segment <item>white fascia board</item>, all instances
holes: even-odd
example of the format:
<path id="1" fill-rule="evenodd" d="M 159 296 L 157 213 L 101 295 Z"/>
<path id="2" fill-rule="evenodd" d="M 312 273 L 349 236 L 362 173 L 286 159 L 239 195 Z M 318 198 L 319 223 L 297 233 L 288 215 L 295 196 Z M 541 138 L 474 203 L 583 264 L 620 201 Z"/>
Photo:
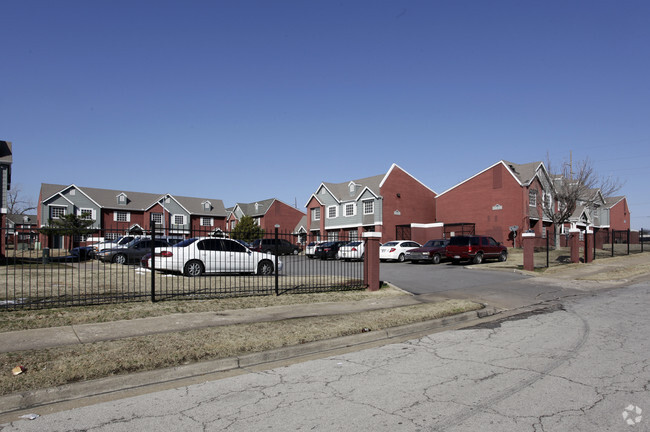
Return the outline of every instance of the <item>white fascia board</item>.
<path id="1" fill-rule="evenodd" d="M 189 212 L 173 195 L 169 194 L 164 194 L 148 207 L 144 209 L 143 210 L 143 211 L 147 211 L 153 207 L 157 204 L 160 204 L 160 201 L 165 199 L 168 198 L 173 199 L 179 207 L 185 211 L 187 215 L 193 215 L 193 213 Z M 160 205 L 164 208 L 164 203 Z"/>
<path id="2" fill-rule="evenodd" d="M 425 224 L 419 223 L 411 223 L 411 228 L 431 228 L 444 227 L 444 223 L 440 222 L 436 223 L 429 223 Z"/>
<path id="3" fill-rule="evenodd" d="M 317 188 L 317 192 L 311 195 L 308 200 L 304 206 L 304 207 L 308 208 L 307 207 L 312 198 L 315 198 L 318 202 L 320 205 L 324 205 L 321 201 L 317 196 L 318 192 L 321 188 L 321 187 L 325 187 L 325 188 L 330 194 L 330 195 L 336 199 L 327 188 L 322 182 L 320 187 L 319 185 L 319 188 Z"/>
<path id="4" fill-rule="evenodd" d="M 380 223 L 365 224 L 367 225 L 357 223 L 351 224 L 340 225 L 332 226 L 325 226 L 324 229 L 327 230 L 340 229 L 353 228 L 357 227 L 356 228 L 364 226 L 371 226 L 382 225 L 381 221 Z"/>
<path id="5" fill-rule="evenodd" d="M 58 195 L 59 196 L 69 203 L 73 206 L 77 206 L 73 202 L 64 196 L 61 192 L 56 192 L 58 193 L 51 196 L 53 197 L 48 198 L 48 200 Z M 58 205 L 52 204 L 45 204 L 49 207 L 50 206 L 56 206 Z M 46 201 L 47 201 L 46 199 L 43 203 Z"/>
<path id="6" fill-rule="evenodd" d="M 306 209 L 308 205 L 312 198 L 313 198 L 322 206 L 324 206 L 324 203 L 315 195 L 317 194 L 312 194 L 309 199 L 305 205 Z"/>
<path id="7" fill-rule="evenodd" d="M 401 167 L 399 166 L 395 163 L 393 163 L 388 171 L 382 180 L 379 185 L 380 189 L 383 185 L 392 172 L 394 168 L 398 168 L 408 175 L 410 177 L 432 192 L 437 195 L 437 194 L 434 190 L 430 188 L 412 175 Z"/>
<path id="8" fill-rule="evenodd" d="M 93 199 L 93 198 L 83 191 L 83 189 L 79 187 L 74 184 L 72 184 L 60 192 L 62 192 L 69 189 L 74 188 L 80 192 L 94 204 L 100 209 L 102 209 L 102 206 Z"/>
<path id="9" fill-rule="evenodd" d="M 435 198 L 437 198 L 458 187 L 465 183 L 486 172 L 498 165 L 501 164 L 503 165 L 519 185 L 521 186 L 521 182 L 519 180 L 504 162 L 505 161 L 501 160 L 470 177 L 457 184 L 446 190 L 440 194 Z"/>
<path id="10" fill-rule="evenodd" d="M 358 194 L 356 198 L 351 201 L 353 201 L 357 202 L 362 199 L 362 197 L 364 194 L 366 190 L 370 192 L 375 199 L 380 199 L 380 195 L 375 194 L 369 187 L 365 186 L 363 190 Z M 365 198 L 363 199 L 367 199 L 369 198 Z"/>
<path id="11" fill-rule="evenodd" d="M 538 166 L 535 169 L 535 173 L 527 183 L 523 184 L 520 181 L 520 185 L 525 186 L 530 186 L 535 179 L 535 178 L 539 178 L 539 170 L 541 165 L 543 168 L 543 162 L 540 162 Z M 541 179 L 540 178 L 540 183 L 542 183 Z M 549 180 L 550 182 L 550 177 Z"/>
<path id="12" fill-rule="evenodd" d="M 43 200 L 42 200 L 41 204 L 45 205 L 45 201 L 46 202 L 52 199 L 58 195 L 59 196 L 60 196 L 74 206 L 75 204 L 63 195 L 63 192 L 67 190 L 72 187 L 78 188 L 73 184 L 68 186 L 67 186 L 62 189 L 59 191 L 53 194 L 49 197 Z M 84 194 L 84 195 L 88 196 L 85 194 Z"/>

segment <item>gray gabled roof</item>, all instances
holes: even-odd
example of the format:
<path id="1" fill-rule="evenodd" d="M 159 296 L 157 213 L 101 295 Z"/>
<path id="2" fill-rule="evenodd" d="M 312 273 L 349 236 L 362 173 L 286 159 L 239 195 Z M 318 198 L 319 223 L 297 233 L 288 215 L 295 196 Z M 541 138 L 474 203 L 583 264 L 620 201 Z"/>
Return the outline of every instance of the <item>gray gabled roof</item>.
<path id="1" fill-rule="evenodd" d="M 236 205 L 240 208 L 244 215 L 252 217 L 256 217 L 264 215 L 268 211 L 270 207 L 277 198 L 272 198 L 250 203 L 237 203 Z"/>
<path id="2" fill-rule="evenodd" d="M 24 224 L 31 224 L 36 225 L 37 223 L 37 215 L 27 214 L 7 214 L 7 219 L 15 224 L 23 225 Z M 26 217 L 30 219 L 26 222 L 24 220 L 25 216 Z"/>
<path id="3" fill-rule="evenodd" d="M 523 185 L 527 185 L 533 180 L 537 173 L 539 166 L 543 163 L 539 161 L 523 164 L 518 164 L 503 160 L 503 162 L 511 171 L 519 181 Z"/>
<path id="4" fill-rule="evenodd" d="M 47 184 L 43 183 L 41 186 L 41 197 L 43 201 L 71 187 L 74 187 L 86 195 L 101 207 L 113 209 L 117 208 L 129 211 L 144 211 L 152 206 L 162 198 L 168 195 L 174 199 L 192 215 L 198 215 L 222 217 L 226 217 L 226 211 L 222 200 L 217 199 L 177 196 L 169 194 L 149 193 L 120 190 L 115 190 L 95 188 L 81 187 L 74 185 L 65 185 Z M 124 193 L 127 197 L 127 203 L 124 205 L 117 205 L 117 196 Z M 208 200 L 212 206 L 210 211 L 204 209 L 203 203 Z"/>
<path id="5" fill-rule="evenodd" d="M 352 199 L 356 199 L 367 187 L 375 196 L 380 196 L 380 184 L 386 174 L 381 175 L 378 175 L 354 180 L 350 180 L 340 183 L 334 183 L 324 182 L 322 183 L 338 201 L 348 201 Z M 356 186 L 354 194 L 351 197 L 349 189 L 350 183 L 354 183 Z"/>
<path id="6" fill-rule="evenodd" d="M 626 198 L 626 196 L 616 196 L 612 197 L 609 197 L 605 198 L 605 204 L 607 208 L 611 208 L 612 207 L 622 200 Z"/>

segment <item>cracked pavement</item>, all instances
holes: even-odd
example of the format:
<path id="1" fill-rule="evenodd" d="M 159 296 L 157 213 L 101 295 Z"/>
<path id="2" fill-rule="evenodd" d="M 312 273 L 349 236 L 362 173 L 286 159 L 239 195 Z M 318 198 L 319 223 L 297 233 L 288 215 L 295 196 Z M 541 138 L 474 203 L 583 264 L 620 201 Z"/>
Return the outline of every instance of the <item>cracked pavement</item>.
<path id="1" fill-rule="evenodd" d="M 628 287 L 596 292 L 573 299 L 565 299 L 560 307 L 550 307 L 545 311 L 510 317 L 472 328 L 435 333 L 419 339 L 233 377 L 45 415 L 34 420 L 23 420 L 0 426 L 0 431 L 102 431 L 169 430 L 240 431 L 261 430 L 483 431 L 581 431 L 650 430 L 650 348 L 648 311 L 650 284 L 643 282 Z M 631 404 L 644 410 L 638 424 L 628 425 L 622 413 Z"/>

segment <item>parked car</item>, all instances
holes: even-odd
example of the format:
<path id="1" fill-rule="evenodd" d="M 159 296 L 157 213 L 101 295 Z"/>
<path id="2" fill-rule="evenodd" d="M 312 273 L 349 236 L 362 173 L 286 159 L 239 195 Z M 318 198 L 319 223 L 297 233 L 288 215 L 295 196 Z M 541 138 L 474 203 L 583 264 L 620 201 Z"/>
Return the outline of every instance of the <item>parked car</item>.
<path id="1" fill-rule="evenodd" d="M 297 255 L 300 251 L 300 247 L 291 243 L 285 239 L 280 238 L 276 240 L 273 238 L 266 239 L 258 239 L 252 242 L 250 249 L 258 252 L 275 254 L 277 249 L 278 255 L 285 255 L 290 254 Z"/>
<path id="2" fill-rule="evenodd" d="M 80 246 L 78 247 L 72 248 L 70 252 L 72 256 L 75 260 L 83 261 L 92 258 L 92 257 L 94 253 L 92 246 Z"/>
<path id="3" fill-rule="evenodd" d="M 379 250 L 379 256 L 380 260 L 395 260 L 400 262 L 404 261 L 406 256 L 406 252 L 412 249 L 418 248 L 422 245 L 416 242 L 408 240 L 403 240 L 399 241 L 390 241 L 382 245 Z"/>
<path id="4" fill-rule="evenodd" d="M 435 264 L 439 264 L 442 259 L 446 259 L 446 247 L 449 240 L 441 239 L 428 240 L 422 247 L 409 250 L 405 253 L 405 259 L 412 263 L 427 262 Z"/>
<path id="5" fill-rule="evenodd" d="M 325 242 L 313 241 L 308 244 L 305 248 L 305 256 L 310 259 L 314 259 L 315 251 L 317 246 L 324 243 Z"/>
<path id="6" fill-rule="evenodd" d="M 343 245 L 348 242 L 342 241 L 329 241 L 321 244 L 317 246 L 315 252 L 314 257 L 318 259 L 324 260 L 331 259 L 336 259 L 340 248 Z"/>
<path id="7" fill-rule="evenodd" d="M 473 236 L 461 236 L 451 237 L 449 243 L 446 248 L 446 256 L 455 263 L 465 260 L 469 260 L 475 264 L 480 264 L 486 259 L 497 259 L 500 261 L 507 261 L 507 246 L 502 245 L 491 237 L 487 236 L 475 235 Z"/>
<path id="8" fill-rule="evenodd" d="M 274 273 L 274 258 L 266 254 L 248 249 L 240 243 L 234 240 L 226 238 L 199 237 L 185 240 L 170 247 L 156 248 L 153 257 L 156 270 L 180 272 L 189 277 L 199 276 L 205 273 L 252 273 L 262 275 L 269 275 Z M 282 261 L 278 260 L 278 271 L 281 271 L 283 265 Z M 141 263 L 147 267 L 151 267 L 151 261 Z"/>
<path id="9" fill-rule="evenodd" d="M 346 261 L 353 260 L 362 260 L 364 257 L 365 247 L 365 243 L 362 241 L 350 241 L 339 248 L 338 254 L 338 258 Z"/>
<path id="10" fill-rule="evenodd" d="M 121 264 L 125 264 L 135 262 L 139 262 L 145 254 L 151 252 L 152 246 L 152 240 L 149 238 L 136 238 L 125 245 L 125 247 L 113 249 L 105 249 L 96 253 L 98 259 L 104 262 L 109 262 Z M 153 247 L 166 247 L 170 246 L 168 241 L 164 239 L 159 239 L 155 238 Z"/>
<path id="11" fill-rule="evenodd" d="M 130 242 L 134 240 L 137 237 L 133 235 L 128 235 L 126 236 L 122 236 L 116 239 L 108 240 L 90 245 L 95 253 L 99 252 L 106 249 L 111 249 L 124 248 Z"/>

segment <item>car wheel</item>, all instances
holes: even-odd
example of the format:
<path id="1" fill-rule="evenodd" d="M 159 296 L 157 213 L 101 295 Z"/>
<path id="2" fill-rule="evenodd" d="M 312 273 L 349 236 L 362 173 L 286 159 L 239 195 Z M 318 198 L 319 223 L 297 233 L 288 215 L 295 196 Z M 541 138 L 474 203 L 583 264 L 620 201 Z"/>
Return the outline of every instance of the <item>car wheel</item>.
<path id="1" fill-rule="evenodd" d="M 404 262 L 405 260 L 405 256 L 402 252 L 398 257 L 397 261 L 400 262 Z"/>
<path id="2" fill-rule="evenodd" d="M 193 277 L 200 276 L 202 275 L 204 271 L 204 267 L 202 263 L 201 262 L 196 260 L 192 260 L 185 264 L 184 269 L 184 274 L 189 277 Z"/>
<path id="3" fill-rule="evenodd" d="M 473 261 L 474 264 L 481 264 L 483 261 L 483 254 L 481 253 L 477 253 L 474 258 Z"/>
<path id="4" fill-rule="evenodd" d="M 115 255 L 112 260 L 113 263 L 122 264 L 126 264 L 126 257 L 125 255 L 120 253 Z"/>
<path id="5" fill-rule="evenodd" d="M 434 256 L 432 258 L 432 263 L 435 264 L 439 264 L 441 260 L 441 256 L 438 254 L 434 254 Z"/>
<path id="6" fill-rule="evenodd" d="M 293 251 L 293 255 L 297 255 L 299 254 L 299 250 L 298 249 L 294 249 Z"/>
<path id="7" fill-rule="evenodd" d="M 271 275 L 273 272 L 273 264 L 271 261 L 267 260 L 262 260 L 258 265 L 258 269 L 257 273 L 260 275 Z"/>
<path id="8" fill-rule="evenodd" d="M 500 262 L 504 262 L 507 261 L 507 253 L 505 252 L 501 252 L 498 259 Z"/>

